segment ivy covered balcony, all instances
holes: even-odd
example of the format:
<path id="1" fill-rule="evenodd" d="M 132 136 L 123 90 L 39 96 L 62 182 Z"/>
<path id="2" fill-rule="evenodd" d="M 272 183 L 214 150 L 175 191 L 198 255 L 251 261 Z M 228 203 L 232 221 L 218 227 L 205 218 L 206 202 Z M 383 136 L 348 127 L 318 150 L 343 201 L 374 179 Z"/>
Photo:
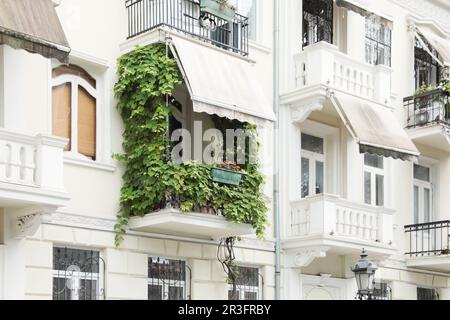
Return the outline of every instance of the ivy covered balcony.
<path id="1" fill-rule="evenodd" d="M 123 154 L 116 156 L 125 167 L 121 200 L 121 210 L 116 227 L 118 243 L 126 230 L 210 239 L 256 234 L 262 238 L 267 224 L 267 200 L 263 192 L 264 178 L 260 172 L 258 157 L 257 129 L 255 125 L 235 118 L 220 116 L 210 107 L 204 112 L 196 110 L 187 81 L 182 81 L 176 60 L 166 50 L 165 46 L 157 44 L 138 48 L 119 59 L 119 80 L 115 88 L 118 104 L 125 126 L 124 135 Z M 229 131 L 236 135 L 229 139 Z"/>

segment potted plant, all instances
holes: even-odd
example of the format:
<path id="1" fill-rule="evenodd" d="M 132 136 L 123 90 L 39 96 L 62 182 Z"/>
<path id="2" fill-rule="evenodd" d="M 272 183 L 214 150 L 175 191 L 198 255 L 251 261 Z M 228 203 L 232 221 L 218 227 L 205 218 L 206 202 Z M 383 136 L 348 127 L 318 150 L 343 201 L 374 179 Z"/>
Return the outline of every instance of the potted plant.
<path id="1" fill-rule="evenodd" d="M 239 186 L 240 183 L 244 174 L 241 170 L 240 166 L 233 162 L 224 161 L 223 163 L 217 165 L 211 170 L 211 174 L 213 181 L 224 184 Z"/>
<path id="2" fill-rule="evenodd" d="M 234 19 L 236 11 L 236 8 L 231 5 L 228 0 L 200 0 L 200 9 L 202 13 L 207 13 L 225 20 L 230 21 Z"/>

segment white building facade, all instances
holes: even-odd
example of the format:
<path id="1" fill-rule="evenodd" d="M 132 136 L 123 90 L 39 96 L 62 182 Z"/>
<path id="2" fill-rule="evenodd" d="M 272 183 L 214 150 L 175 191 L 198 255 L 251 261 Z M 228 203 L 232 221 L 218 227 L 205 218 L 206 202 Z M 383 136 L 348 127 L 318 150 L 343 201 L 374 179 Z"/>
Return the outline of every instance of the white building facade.
<path id="1" fill-rule="evenodd" d="M 274 216 L 274 156 L 279 157 L 279 183 L 281 299 L 354 299 L 357 289 L 352 267 L 363 248 L 380 267 L 376 274 L 376 296 L 381 299 L 450 299 L 450 219 L 445 196 L 450 186 L 450 141 L 448 131 L 450 100 L 440 89 L 420 89 L 422 84 L 430 86 L 445 78 L 450 59 L 450 6 L 443 0 L 412 1 L 402 0 L 365 1 L 301 0 L 280 1 L 279 83 L 275 83 L 274 48 L 274 1 L 234 0 L 234 18 L 213 17 L 202 22 L 199 0 L 64 0 L 60 1 L 38 0 L 36 10 L 61 33 L 30 29 L 1 34 L 0 41 L 0 299 L 177 299 L 229 299 L 231 288 L 217 255 L 220 238 L 240 236 L 233 249 L 241 276 L 237 286 L 238 299 L 274 300 L 276 289 L 276 220 Z M 137 47 L 158 43 L 166 44 L 167 53 L 177 61 L 184 81 L 173 93 L 176 122 L 183 128 L 193 130 L 195 121 L 203 123 L 202 135 L 219 117 L 255 124 L 260 134 L 260 160 L 269 219 L 263 240 L 256 237 L 250 225 L 231 223 L 221 216 L 194 210 L 183 214 L 171 206 L 131 219 L 120 247 L 114 241 L 125 169 L 112 155 L 122 154 L 124 123 L 116 107 L 117 59 Z M 279 131 L 273 129 L 277 114 L 273 112 L 275 86 L 279 86 Z M 1 30 L 10 30 L 15 26 L 0 13 Z M 26 31 L 34 37 L 24 37 Z"/>

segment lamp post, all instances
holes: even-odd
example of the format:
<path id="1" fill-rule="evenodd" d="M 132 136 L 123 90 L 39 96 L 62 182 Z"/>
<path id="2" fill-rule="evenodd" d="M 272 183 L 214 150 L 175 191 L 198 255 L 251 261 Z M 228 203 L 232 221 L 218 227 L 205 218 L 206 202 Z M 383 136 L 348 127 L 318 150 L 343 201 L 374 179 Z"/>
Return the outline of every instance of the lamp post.
<path id="1" fill-rule="evenodd" d="M 373 300 L 374 281 L 375 273 L 378 268 L 376 264 L 368 259 L 367 260 L 367 255 L 364 248 L 361 255 L 361 259 L 350 269 L 355 273 L 355 277 L 358 287 L 357 298 L 361 300 L 367 299 L 368 300 Z"/>

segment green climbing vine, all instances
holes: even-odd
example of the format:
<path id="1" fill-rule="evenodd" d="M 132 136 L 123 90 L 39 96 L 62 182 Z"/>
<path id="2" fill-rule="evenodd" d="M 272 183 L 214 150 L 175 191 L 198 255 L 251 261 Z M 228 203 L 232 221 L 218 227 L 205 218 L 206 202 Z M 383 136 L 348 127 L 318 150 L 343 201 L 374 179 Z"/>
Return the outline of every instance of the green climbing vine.
<path id="1" fill-rule="evenodd" d="M 246 174 L 239 186 L 222 185 L 212 181 L 211 176 L 212 165 L 198 164 L 192 161 L 181 164 L 171 162 L 170 153 L 171 144 L 167 137 L 168 120 L 171 110 L 166 103 L 166 96 L 171 94 L 175 87 L 181 83 L 181 77 L 175 60 L 168 56 L 164 45 L 158 44 L 138 48 L 118 59 L 118 81 L 115 86 L 115 94 L 118 101 L 117 106 L 124 122 L 123 145 L 124 154 L 114 156 L 125 166 L 120 202 L 120 211 L 115 229 L 116 233 L 116 246 L 119 246 L 127 227 L 130 217 L 141 216 L 171 206 L 179 209 L 184 212 L 206 208 L 222 215 L 229 220 L 238 223 L 250 223 L 254 228 L 258 236 L 262 238 L 267 224 L 267 201 L 261 190 L 265 179 L 259 172 L 259 164 L 248 164 L 242 167 L 242 172 Z M 252 129 L 256 135 L 255 128 L 245 124 L 245 128 Z"/>

